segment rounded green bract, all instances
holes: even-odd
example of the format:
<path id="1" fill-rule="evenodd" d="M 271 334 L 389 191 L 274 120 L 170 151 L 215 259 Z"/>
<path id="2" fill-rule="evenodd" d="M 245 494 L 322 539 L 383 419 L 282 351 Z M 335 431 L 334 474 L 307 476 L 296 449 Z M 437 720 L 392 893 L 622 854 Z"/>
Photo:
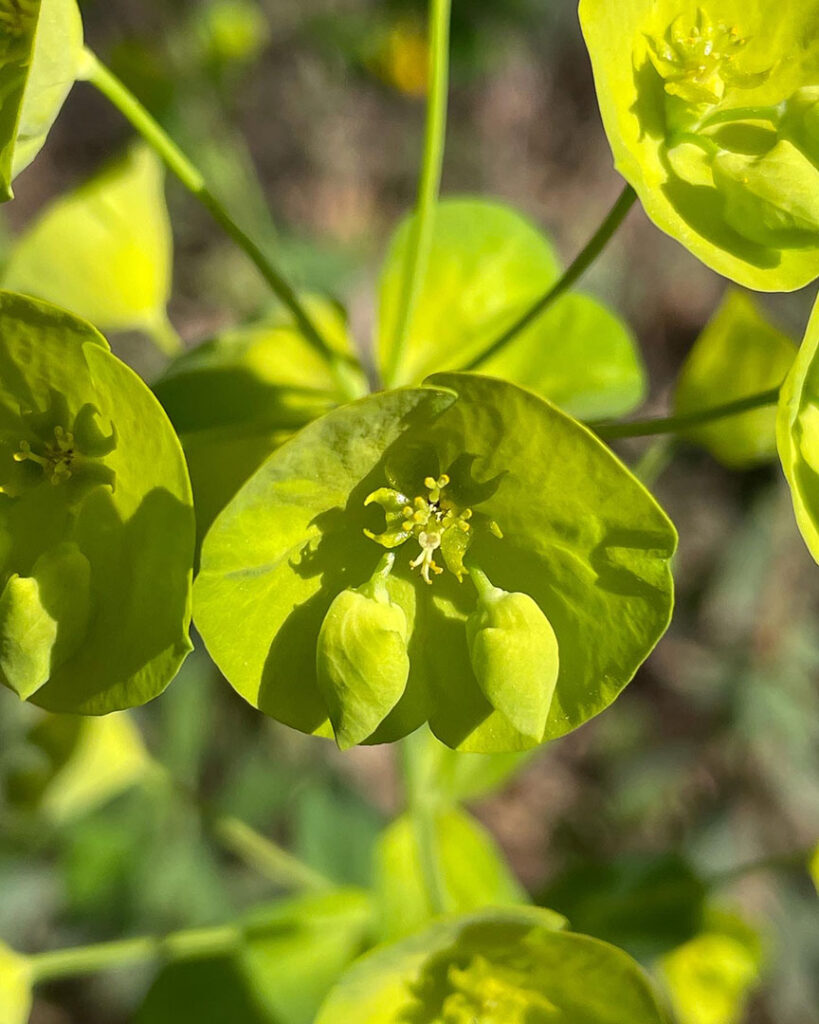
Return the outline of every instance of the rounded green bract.
<path id="1" fill-rule="evenodd" d="M 110 352 L 104 338 L 84 321 L 44 303 L 3 291 L 0 295 L 0 681 L 23 697 L 49 710 L 85 714 L 101 714 L 146 702 L 166 687 L 189 650 L 188 629 L 194 538 L 194 521 L 189 482 L 180 445 L 158 402 L 139 378 Z"/>
<path id="2" fill-rule="evenodd" d="M 78 74 L 83 55 L 83 36 L 81 16 L 75 0 L 0 0 L 0 202 L 13 198 L 11 182 L 36 157 Z"/>
<path id="3" fill-rule="evenodd" d="M 33 972 L 29 960 L 0 942 L 0 1019 L 6 1024 L 27 1024 L 33 1000 L 32 993 Z"/>
<path id="4" fill-rule="evenodd" d="M 633 185 L 651 219 L 713 269 L 748 287 L 772 292 L 797 289 L 819 276 L 819 181 L 816 76 L 819 65 L 819 3 L 815 0 L 783 0 L 774 16 L 765 0 L 630 0 L 614 5 L 601 0 L 580 0 L 580 17 L 593 66 L 601 111 L 618 170 Z"/>
<path id="5" fill-rule="evenodd" d="M 475 1024 L 601 1024 L 664 1024 L 664 1017 L 647 974 L 626 953 L 595 939 L 559 930 L 566 922 L 549 910 L 522 907 L 506 910 L 489 910 L 439 921 L 412 937 L 378 949 L 356 962 L 342 977 L 321 1008 L 315 1024 L 334 1024 L 354 1020 L 359 1024 Z"/>
<path id="6" fill-rule="evenodd" d="M 819 302 L 814 308 L 804 339 L 781 390 L 776 423 L 778 453 L 789 485 L 797 523 L 807 546 L 815 560 L 819 561 Z"/>
<path id="7" fill-rule="evenodd" d="M 475 375 L 445 374 L 429 379 L 427 386 L 380 393 L 332 412 L 306 427 L 272 454 L 218 517 L 203 544 L 201 571 L 194 588 L 196 623 L 212 656 L 237 691 L 268 715 L 305 732 L 332 735 L 326 685 L 320 685 L 315 661 L 319 638 L 340 593 L 367 585 L 387 551 L 396 557 L 383 582 L 391 605 L 398 606 L 406 617 L 409 676 L 396 704 L 397 674 L 372 703 L 384 716 L 365 741 L 392 742 L 428 722 L 438 738 L 454 749 L 489 752 L 521 750 L 570 731 L 604 709 L 619 694 L 667 627 L 673 602 L 669 561 L 676 544 L 675 529 L 650 495 L 591 432 L 543 400 L 511 384 Z M 501 679 L 478 676 L 488 662 L 470 651 L 467 623 L 478 607 L 477 589 L 466 573 L 473 566 L 526 606 L 529 628 L 537 618 L 540 640 L 521 650 L 513 673 L 538 692 L 515 698 L 515 678 Z M 546 627 L 553 630 L 560 668 L 553 694 L 548 693 L 557 658 Z M 550 671 L 537 664 L 547 652 Z"/>

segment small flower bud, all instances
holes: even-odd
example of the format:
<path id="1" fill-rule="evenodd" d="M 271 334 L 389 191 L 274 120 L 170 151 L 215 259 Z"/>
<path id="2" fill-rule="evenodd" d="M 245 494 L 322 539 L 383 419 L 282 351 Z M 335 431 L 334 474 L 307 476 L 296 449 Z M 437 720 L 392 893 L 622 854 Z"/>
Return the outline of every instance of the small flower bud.
<path id="1" fill-rule="evenodd" d="M 326 704 L 339 749 L 346 750 L 369 737 L 399 701 L 406 687 L 410 667 L 407 646 L 407 620 L 403 609 L 391 601 L 385 581 L 394 561 L 394 555 L 386 556 L 373 578 L 361 588 L 344 590 L 333 601 L 322 624 L 317 643 L 317 672 L 318 684 Z"/>
<path id="2" fill-rule="evenodd" d="M 549 621 L 537 603 L 527 594 L 508 592 L 493 586 L 483 573 L 473 567 L 469 571 L 478 590 L 478 605 L 466 624 L 471 663 L 481 689 L 489 701 L 521 734 L 538 742 L 542 739 L 558 675 L 559 663 L 558 641 Z"/>

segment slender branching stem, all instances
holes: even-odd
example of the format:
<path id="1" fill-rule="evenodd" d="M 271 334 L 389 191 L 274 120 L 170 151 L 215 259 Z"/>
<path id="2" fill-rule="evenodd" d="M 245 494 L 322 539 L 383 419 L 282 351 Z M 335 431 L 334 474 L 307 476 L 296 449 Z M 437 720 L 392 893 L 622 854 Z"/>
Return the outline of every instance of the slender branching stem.
<path id="1" fill-rule="evenodd" d="M 408 810 L 412 824 L 421 872 L 429 905 L 433 914 L 439 915 L 447 912 L 451 909 L 441 863 L 438 832 L 436 826 L 437 810 L 434 800 L 430 798 L 421 776 L 419 755 L 422 733 L 416 733 L 401 741 L 400 748 L 403 777 Z"/>
<path id="2" fill-rule="evenodd" d="M 240 819 L 230 816 L 222 816 L 214 819 L 211 825 L 212 834 L 223 847 L 230 851 L 247 865 L 282 887 L 296 890 L 319 891 L 334 887 L 333 882 L 266 837 L 261 835 Z"/>
<path id="3" fill-rule="evenodd" d="M 90 50 L 86 50 L 82 77 L 101 92 L 121 113 L 162 159 L 168 168 L 208 211 L 213 219 L 249 258 L 254 264 L 275 295 L 290 313 L 306 340 L 336 368 L 340 384 L 344 385 L 345 375 L 340 364 L 348 361 L 333 349 L 290 284 L 261 248 L 233 219 L 224 206 L 209 188 L 201 172 L 169 136 L 138 99 Z"/>
<path id="4" fill-rule="evenodd" d="M 556 300 L 572 288 L 593 264 L 621 225 L 637 198 L 631 186 L 627 185 L 602 223 L 585 247 L 557 281 L 508 328 L 487 347 L 477 354 L 461 369 L 467 371 L 477 370 L 491 358 L 495 356 L 552 306 Z"/>
<path id="5" fill-rule="evenodd" d="M 244 933 L 240 924 L 228 924 L 220 926 L 186 930 L 163 936 L 144 936 L 85 946 L 34 954 L 29 959 L 33 982 L 37 984 L 80 975 L 85 975 L 138 963 L 157 961 L 163 959 L 178 960 L 207 954 L 211 955 L 228 954 L 238 948 Z"/>
<path id="6" fill-rule="evenodd" d="M 412 315 L 426 272 L 434 227 L 434 217 L 439 193 L 445 144 L 449 77 L 449 37 L 451 0 L 431 0 L 429 36 L 429 81 L 425 138 L 415 214 L 410 222 L 403 273 L 392 342 L 385 368 L 385 381 L 387 385 L 393 384 L 406 347 Z"/>
<path id="7" fill-rule="evenodd" d="M 620 438 L 639 437 L 678 433 L 688 428 L 701 425 L 774 404 L 778 401 L 779 388 L 774 388 L 720 405 L 690 413 L 625 422 L 592 422 L 587 425 L 604 440 L 612 440 Z"/>

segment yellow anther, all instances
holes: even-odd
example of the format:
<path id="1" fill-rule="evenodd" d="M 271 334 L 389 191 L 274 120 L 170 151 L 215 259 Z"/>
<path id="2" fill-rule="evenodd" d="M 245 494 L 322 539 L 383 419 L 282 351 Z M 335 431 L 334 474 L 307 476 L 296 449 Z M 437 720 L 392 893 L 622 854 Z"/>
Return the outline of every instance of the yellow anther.
<path id="1" fill-rule="evenodd" d="M 427 489 L 432 490 L 438 486 L 438 482 L 433 477 L 429 476 L 424 479 L 424 485 Z"/>

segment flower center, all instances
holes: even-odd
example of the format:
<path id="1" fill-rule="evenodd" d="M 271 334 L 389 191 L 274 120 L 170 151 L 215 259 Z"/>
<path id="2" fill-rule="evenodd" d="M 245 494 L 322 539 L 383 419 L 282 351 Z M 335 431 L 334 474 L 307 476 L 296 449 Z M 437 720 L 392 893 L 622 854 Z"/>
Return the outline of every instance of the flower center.
<path id="1" fill-rule="evenodd" d="M 429 476 L 423 481 L 427 494 L 410 498 L 395 489 L 382 488 L 370 495 L 365 502 L 366 506 L 374 502 L 381 505 L 386 515 L 386 528 L 380 535 L 365 529 L 367 537 L 387 548 L 395 548 L 411 539 L 417 541 L 421 553 L 409 562 L 411 569 L 418 569 L 426 584 L 432 584 L 432 577 L 442 574 L 445 569 L 435 561 L 435 554 L 440 551 L 446 566 L 460 580 L 464 574 L 463 558 L 471 542 L 473 529 L 473 510 L 468 507 L 459 507 L 446 492 L 451 479 L 446 473 L 436 477 Z M 499 537 L 501 532 L 495 523 L 487 521 L 488 528 Z"/>
<path id="2" fill-rule="evenodd" d="M 720 103 L 728 86 L 751 87 L 757 85 L 767 77 L 769 70 L 754 75 L 741 75 L 731 64 L 747 45 L 748 39 L 741 36 L 736 28 L 722 23 L 714 24 L 706 12 L 699 8 L 695 25 L 687 28 L 682 15 L 675 20 L 662 37 L 646 36 L 651 62 L 662 79 L 667 93 L 695 105 Z"/>
<path id="3" fill-rule="evenodd" d="M 45 474 L 53 485 L 58 485 L 71 477 L 72 473 L 71 468 L 75 455 L 73 434 L 59 425 L 54 428 L 54 439 L 39 445 L 40 451 L 35 451 L 27 440 L 21 440 L 18 451 L 12 456 L 16 462 L 30 461 L 42 467 Z"/>

